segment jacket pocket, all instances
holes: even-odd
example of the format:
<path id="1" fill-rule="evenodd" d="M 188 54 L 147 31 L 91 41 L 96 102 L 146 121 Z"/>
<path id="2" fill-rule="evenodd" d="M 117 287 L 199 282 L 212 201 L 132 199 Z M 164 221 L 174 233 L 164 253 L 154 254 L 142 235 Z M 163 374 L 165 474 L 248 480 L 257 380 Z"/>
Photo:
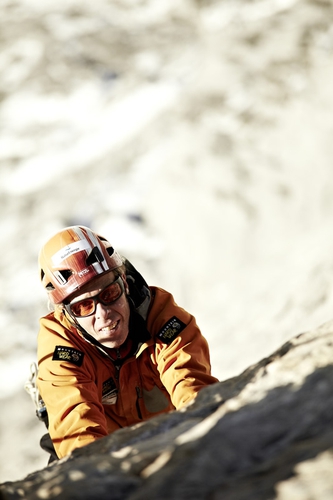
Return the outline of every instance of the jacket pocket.
<path id="1" fill-rule="evenodd" d="M 144 389 L 142 390 L 143 394 L 143 398 L 144 404 L 149 413 L 157 413 L 167 409 L 170 405 L 170 401 L 163 391 L 155 385 L 152 390 L 148 390 Z"/>

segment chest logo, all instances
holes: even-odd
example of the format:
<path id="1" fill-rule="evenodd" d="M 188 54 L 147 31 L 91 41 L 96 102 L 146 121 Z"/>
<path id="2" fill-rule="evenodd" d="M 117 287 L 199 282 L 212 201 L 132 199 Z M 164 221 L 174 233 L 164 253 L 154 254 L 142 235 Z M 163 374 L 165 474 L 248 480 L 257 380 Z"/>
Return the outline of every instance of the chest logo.
<path id="1" fill-rule="evenodd" d="M 157 337 L 165 343 L 169 344 L 170 343 L 183 331 L 186 326 L 185 323 L 184 323 L 175 316 L 174 316 L 165 324 L 157 335 Z"/>
<path id="2" fill-rule="evenodd" d="M 102 394 L 102 403 L 105 404 L 110 405 L 115 404 L 117 400 L 118 390 L 114 381 L 112 377 L 104 382 L 103 381 Z"/>
<path id="3" fill-rule="evenodd" d="M 74 364 L 78 366 L 81 366 L 83 361 L 84 353 L 78 350 L 65 346 L 56 346 L 56 347 L 53 354 L 52 360 L 57 361 L 66 361 Z"/>

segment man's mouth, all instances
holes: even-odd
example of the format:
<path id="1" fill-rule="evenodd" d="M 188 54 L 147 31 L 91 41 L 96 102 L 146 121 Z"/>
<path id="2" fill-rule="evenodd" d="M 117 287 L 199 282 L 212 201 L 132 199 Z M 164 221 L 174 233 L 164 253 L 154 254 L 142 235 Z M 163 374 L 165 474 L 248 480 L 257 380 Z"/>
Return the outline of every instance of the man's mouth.
<path id="1" fill-rule="evenodd" d="M 107 326 L 103 327 L 100 331 L 108 333 L 109 332 L 111 332 L 115 330 L 119 323 L 119 320 L 118 320 Z"/>

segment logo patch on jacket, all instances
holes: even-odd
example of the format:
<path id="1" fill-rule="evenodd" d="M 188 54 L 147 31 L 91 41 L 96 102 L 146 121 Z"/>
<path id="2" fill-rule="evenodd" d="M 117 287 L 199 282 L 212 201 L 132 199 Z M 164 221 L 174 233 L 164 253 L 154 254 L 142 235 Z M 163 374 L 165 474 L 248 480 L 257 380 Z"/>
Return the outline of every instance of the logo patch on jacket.
<path id="1" fill-rule="evenodd" d="M 83 361 L 84 353 L 80 351 L 73 348 L 71 348 L 67 346 L 56 346 L 56 347 L 53 354 L 52 360 L 59 361 L 66 361 L 74 364 L 78 366 L 81 366 Z"/>
<path id="2" fill-rule="evenodd" d="M 174 339 L 176 337 L 177 337 L 186 326 L 184 323 L 175 316 L 174 316 L 163 326 L 161 330 L 157 335 L 157 337 L 167 344 L 171 343 Z"/>
<path id="3" fill-rule="evenodd" d="M 116 403 L 118 391 L 115 383 L 112 377 L 104 382 L 103 381 L 102 394 L 102 403 L 105 404 L 111 405 Z"/>

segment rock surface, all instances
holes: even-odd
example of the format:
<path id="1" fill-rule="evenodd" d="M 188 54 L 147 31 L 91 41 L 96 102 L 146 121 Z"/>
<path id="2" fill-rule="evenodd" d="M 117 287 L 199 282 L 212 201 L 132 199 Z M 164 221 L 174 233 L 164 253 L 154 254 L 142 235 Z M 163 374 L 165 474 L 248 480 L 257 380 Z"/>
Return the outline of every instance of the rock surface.
<path id="1" fill-rule="evenodd" d="M 324 500 L 333 498 L 333 430 L 332 426 L 333 404 L 333 321 L 313 331 L 301 334 L 285 344 L 270 356 L 251 366 L 240 375 L 202 390 L 195 402 L 183 411 L 176 411 L 153 419 L 142 424 L 121 430 L 82 449 L 55 464 L 34 473 L 20 481 L 2 483 L 1 488 L 3 499 L 12 500 L 23 498 L 33 500 L 50 498 L 63 500 L 114 499 L 142 500 L 155 499 L 265 500 L 269 499 L 288 500 Z"/>

